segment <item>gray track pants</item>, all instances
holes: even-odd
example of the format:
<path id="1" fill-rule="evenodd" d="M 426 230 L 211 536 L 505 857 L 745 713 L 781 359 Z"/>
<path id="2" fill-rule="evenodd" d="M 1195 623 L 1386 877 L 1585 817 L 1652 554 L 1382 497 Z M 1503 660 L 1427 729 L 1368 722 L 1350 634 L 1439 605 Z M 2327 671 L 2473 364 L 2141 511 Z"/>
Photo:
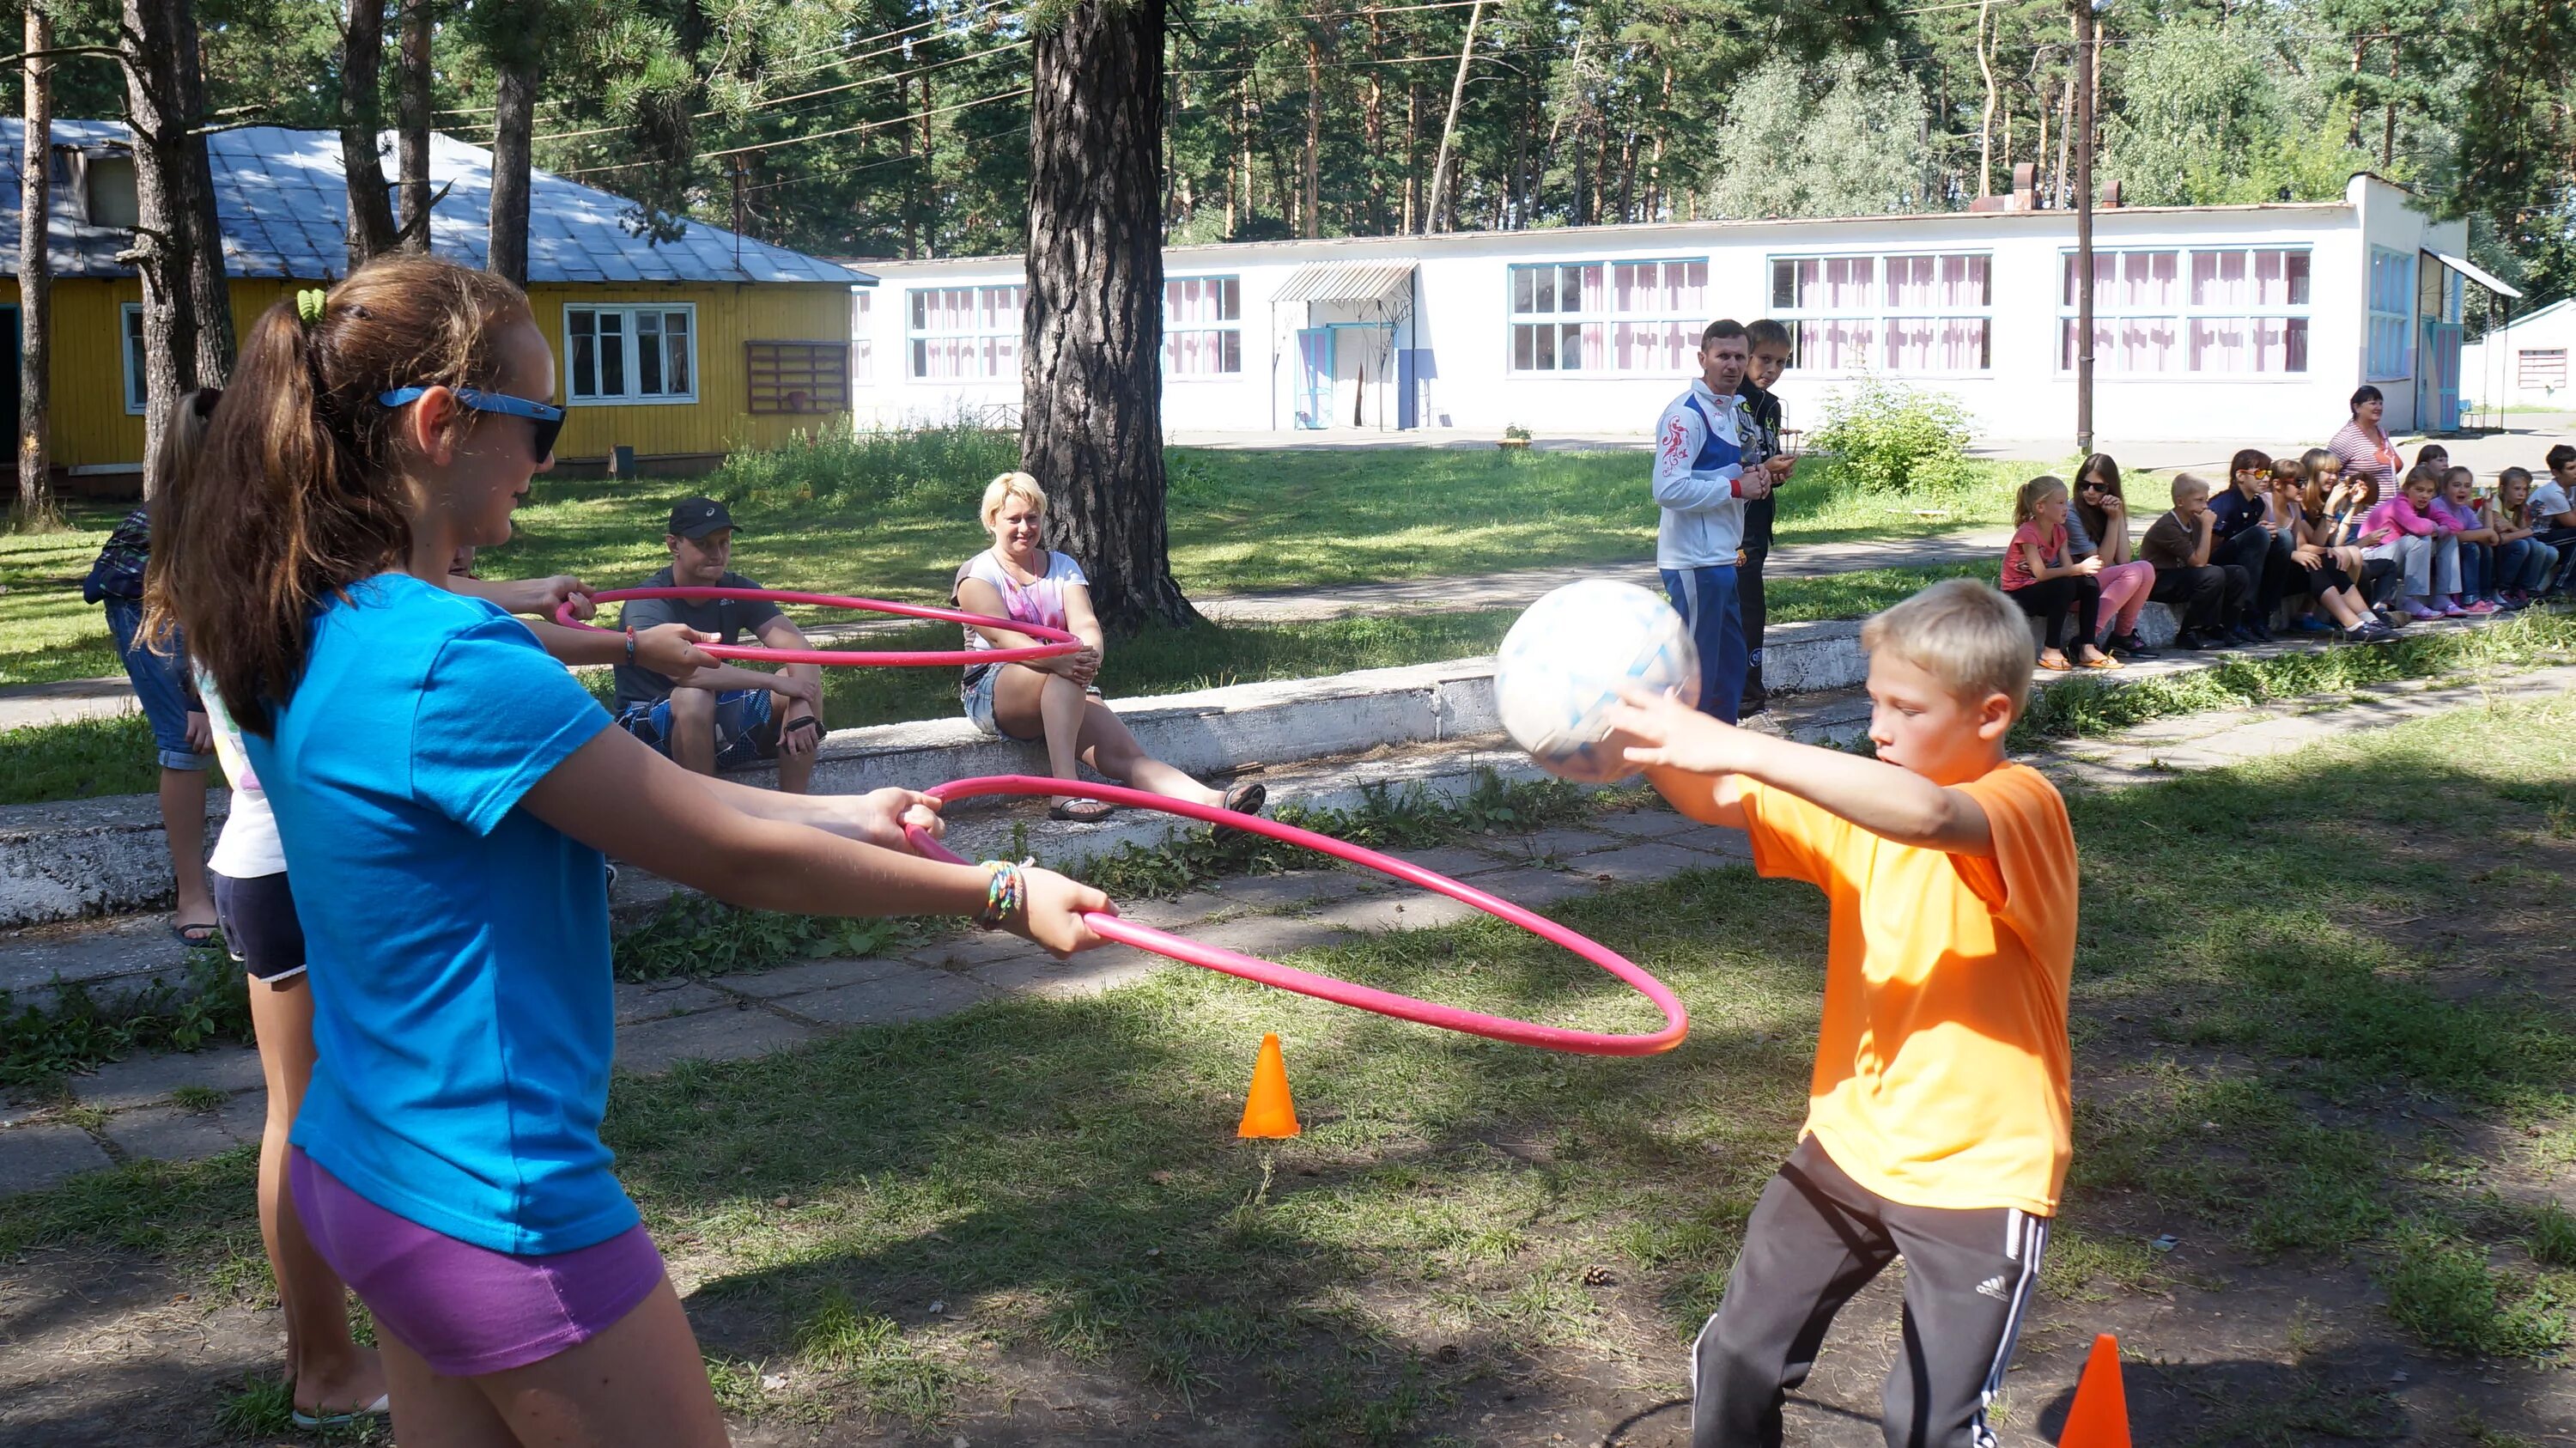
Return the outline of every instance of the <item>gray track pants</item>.
<path id="1" fill-rule="evenodd" d="M 1854 1183 L 1812 1137 L 1802 1141 L 1759 1198 L 1720 1307 L 1694 1343 L 1692 1448 L 1774 1448 L 1782 1443 L 1784 1393 L 1806 1380 L 1831 1320 L 1844 1303 L 1899 1254 L 1907 1261 L 1901 1349 L 1884 1394 L 1883 1431 L 1891 1448 L 1993 1448 L 1984 1409 L 1999 1390 L 2034 1290 L 2050 1220 L 2012 1209 L 1947 1210 L 1900 1205 Z"/>

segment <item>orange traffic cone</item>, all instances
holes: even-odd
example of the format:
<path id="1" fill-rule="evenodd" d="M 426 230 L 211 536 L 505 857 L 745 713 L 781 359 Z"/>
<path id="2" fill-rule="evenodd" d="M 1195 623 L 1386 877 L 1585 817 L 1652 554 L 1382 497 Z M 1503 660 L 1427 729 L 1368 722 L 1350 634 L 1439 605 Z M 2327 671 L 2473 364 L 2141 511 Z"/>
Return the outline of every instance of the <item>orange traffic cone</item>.
<path id="1" fill-rule="evenodd" d="M 1301 1132 L 1290 1091 L 1278 1036 L 1269 1032 L 1261 1044 L 1245 1108 L 1238 1129 L 1239 1138 L 1282 1138 L 1298 1136 Z"/>
<path id="2" fill-rule="evenodd" d="M 2116 1337 L 2107 1333 L 2096 1336 L 2058 1442 L 2060 1448 L 2132 1448 Z"/>

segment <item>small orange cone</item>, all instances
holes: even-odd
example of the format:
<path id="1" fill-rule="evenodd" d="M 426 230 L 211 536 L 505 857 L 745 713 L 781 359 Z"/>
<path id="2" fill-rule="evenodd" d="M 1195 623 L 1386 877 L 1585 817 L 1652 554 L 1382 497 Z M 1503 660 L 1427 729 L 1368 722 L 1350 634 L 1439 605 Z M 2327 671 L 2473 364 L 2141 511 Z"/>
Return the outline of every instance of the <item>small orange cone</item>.
<path id="1" fill-rule="evenodd" d="M 2116 1337 L 2108 1333 L 2096 1336 L 2058 1442 L 2060 1448 L 2131 1448 L 2130 1431 Z"/>
<path id="2" fill-rule="evenodd" d="M 1242 1119 L 1237 1130 L 1239 1138 L 1282 1138 L 1299 1136 L 1301 1132 L 1290 1091 L 1278 1036 L 1271 1032 L 1263 1038 Z"/>

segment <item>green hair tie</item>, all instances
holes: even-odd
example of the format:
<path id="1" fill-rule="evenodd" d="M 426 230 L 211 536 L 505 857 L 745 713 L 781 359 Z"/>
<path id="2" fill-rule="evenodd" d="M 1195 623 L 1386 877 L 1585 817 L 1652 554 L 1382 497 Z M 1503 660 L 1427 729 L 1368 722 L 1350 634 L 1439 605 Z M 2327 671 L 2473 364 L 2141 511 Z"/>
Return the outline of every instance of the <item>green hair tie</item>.
<path id="1" fill-rule="evenodd" d="M 302 325 L 308 328 L 322 321 L 327 301 L 327 292 L 321 289 L 303 289 L 296 293 L 297 314 Z"/>

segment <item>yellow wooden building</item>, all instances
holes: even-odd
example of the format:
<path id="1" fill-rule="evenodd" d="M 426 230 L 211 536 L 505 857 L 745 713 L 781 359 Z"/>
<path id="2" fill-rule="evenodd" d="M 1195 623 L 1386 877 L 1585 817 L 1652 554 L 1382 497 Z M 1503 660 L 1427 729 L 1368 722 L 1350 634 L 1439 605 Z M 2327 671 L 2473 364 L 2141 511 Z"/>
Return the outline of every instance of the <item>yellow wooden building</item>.
<path id="1" fill-rule="evenodd" d="M 528 290 L 535 317 L 557 351 L 558 397 L 570 413 L 558 445 L 559 465 L 573 472 L 628 465 L 647 472 L 701 471 L 727 452 L 849 426 L 851 288 L 875 285 L 873 276 L 693 221 L 677 241 L 657 242 L 629 227 L 637 208 L 614 195 L 539 171 L 532 182 Z M 132 269 L 113 260 L 130 242 L 135 216 L 133 165 L 123 124 L 70 120 L 54 125 L 50 444 L 57 469 L 111 491 L 138 478 L 144 440 L 141 291 Z M 344 275 L 346 194 L 337 133 L 254 127 L 214 133 L 209 143 L 237 335 L 280 296 Z M 481 266 L 488 231 L 489 153 L 441 134 L 432 143 L 433 247 L 440 254 Z M 15 281 L 0 281 L 0 424 L 15 432 L 18 339 Z M 4 250 L 16 254 L 20 122 L 0 120 Z"/>

